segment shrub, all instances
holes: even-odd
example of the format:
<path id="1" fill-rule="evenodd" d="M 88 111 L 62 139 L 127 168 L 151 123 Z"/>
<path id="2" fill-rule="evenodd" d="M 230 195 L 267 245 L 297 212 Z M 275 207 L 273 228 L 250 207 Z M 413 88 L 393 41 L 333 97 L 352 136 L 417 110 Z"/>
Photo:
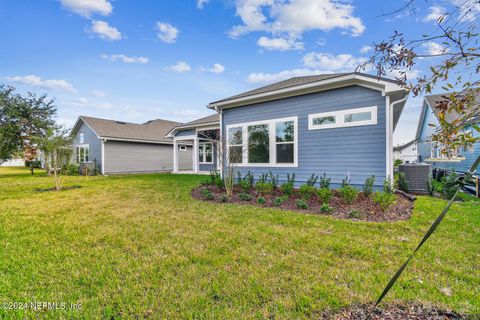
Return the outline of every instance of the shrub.
<path id="1" fill-rule="evenodd" d="M 282 184 L 280 188 L 284 194 L 290 195 L 292 194 L 294 190 L 294 186 L 293 183 L 288 182 L 283 184 Z"/>
<path id="2" fill-rule="evenodd" d="M 302 185 L 299 190 L 301 197 L 305 199 L 310 199 L 312 195 L 316 193 L 317 189 L 313 186 L 308 184 L 304 185 Z"/>
<path id="3" fill-rule="evenodd" d="M 394 162 L 394 167 L 398 167 L 399 165 L 403 164 L 403 160 L 399 159 L 395 159 Z"/>
<path id="4" fill-rule="evenodd" d="M 261 197 L 257 198 L 257 203 L 260 204 L 265 204 L 266 202 L 265 198 L 264 197 Z"/>
<path id="5" fill-rule="evenodd" d="M 405 174 L 403 172 L 399 172 L 397 178 L 397 188 L 400 190 L 408 193 L 409 191 L 409 189 Z"/>
<path id="6" fill-rule="evenodd" d="M 450 200 L 454 197 L 456 192 L 458 191 L 459 187 L 457 179 L 458 177 L 456 173 L 452 171 L 452 172 L 447 175 L 447 176 L 442 178 L 443 189 L 442 192 L 446 198 L 446 199 Z"/>
<path id="7" fill-rule="evenodd" d="M 362 215 L 363 214 L 359 211 L 357 210 L 353 210 L 348 213 L 348 217 L 352 219 L 360 219 Z"/>
<path id="8" fill-rule="evenodd" d="M 262 174 L 259 178 L 257 182 L 257 184 L 259 183 L 263 183 L 267 181 L 268 175 L 266 174 Z"/>
<path id="9" fill-rule="evenodd" d="M 212 192 L 208 189 L 203 189 L 201 192 L 202 197 L 207 200 L 213 200 L 214 198 L 214 196 Z"/>
<path id="10" fill-rule="evenodd" d="M 42 164 L 40 160 L 35 159 L 30 161 L 25 161 L 25 167 L 29 168 L 33 168 L 40 169 L 42 166 Z"/>
<path id="11" fill-rule="evenodd" d="M 229 200 L 228 196 L 225 194 L 224 194 L 220 196 L 219 199 L 221 202 L 228 202 Z"/>
<path id="12" fill-rule="evenodd" d="M 308 209 L 308 205 L 306 201 L 302 199 L 298 199 L 296 202 L 296 204 L 297 208 L 302 209 Z"/>
<path id="13" fill-rule="evenodd" d="M 369 177 L 365 180 L 364 188 L 363 186 L 363 191 L 364 195 L 368 197 L 369 196 L 373 193 L 373 188 L 375 180 L 375 176 L 373 175 Z"/>
<path id="14" fill-rule="evenodd" d="M 391 179 L 392 178 L 388 177 L 384 180 L 383 187 L 383 192 L 389 194 L 393 194 L 394 192 Z"/>
<path id="15" fill-rule="evenodd" d="M 251 188 L 251 186 L 248 180 L 240 180 L 240 183 L 239 184 L 242 190 L 246 192 L 249 192 Z"/>
<path id="16" fill-rule="evenodd" d="M 65 165 L 62 169 L 62 173 L 65 175 L 70 176 L 78 176 L 79 174 L 79 166 L 75 164 L 67 164 L 69 165 Z"/>
<path id="17" fill-rule="evenodd" d="M 324 188 L 320 188 L 317 192 L 318 196 L 322 203 L 323 204 L 329 204 L 330 201 L 333 195 L 331 190 L 327 188 L 323 187 Z"/>
<path id="18" fill-rule="evenodd" d="M 221 179 L 220 173 L 217 171 L 210 171 L 209 176 L 209 184 L 213 185 L 217 185 L 217 180 L 220 179 Z"/>
<path id="19" fill-rule="evenodd" d="M 243 201 L 248 201 L 252 200 L 252 196 L 250 194 L 242 192 L 242 193 L 239 194 L 239 199 Z"/>
<path id="20" fill-rule="evenodd" d="M 329 189 L 330 187 L 330 183 L 331 179 L 326 177 L 326 174 L 325 171 L 322 177 L 320 177 L 320 189 L 325 188 Z"/>
<path id="21" fill-rule="evenodd" d="M 320 212 L 326 214 L 330 213 L 334 210 L 333 209 L 328 203 L 323 203 L 320 208 Z"/>
<path id="22" fill-rule="evenodd" d="M 273 205 L 276 206 L 280 206 L 289 198 L 286 196 L 279 196 L 281 197 L 276 197 L 273 201 Z"/>
<path id="23" fill-rule="evenodd" d="M 427 191 L 430 196 L 434 196 L 435 188 L 434 184 L 434 180 L 432 174 L 430 174 L 426 181 L 426 187 Z"/>
<path id="24" fill-rule="evenodd" d="M 291 175 L 287 173 L 287 183 L 289 183 L 293 185 L 295 184 L 295 173 L 294 173 Z"/>
<path id="25" fill-rule="evenodd" d="M 353 203 L 356 199 L 358 195 L 359 191 L 354 187 L 349 185 L 347 182 L 347 184 L 343 184 L 342 182 L 342 185 L 340 189 L 338 190 L 341 197 L 345 202 L 349 204 Z"/>
<path id="26" fill-rule="evenodd" d="M 216 185 L 219 189 L 223 189 L 225 187 L 225 183 L 223 179 L 221 177 L 217 177 L 219 178 L 217 179 L 215 185 L 216 183 Z"/>
<path id="27" fill-rule="evenodd" d="M 313 173 L 309 179 L 308 179 L 306 183 L 309 186 L 313 186 L 311 187 L 315 186 L 316 182 L 317 182 L 319 177 L 314 173 Z"/>
<path id="28" fill-rule="evenodd" d="M 396 195 L 384 192 L 376 192 L 373 197 L 373 201 L 377 204 L 384 210 L 388 209 L 394 202 L 395 204 L 396 196 Z"/>
<path id="29" fill-rule="evenodd" d="M 269 173 L 270 182 L 274 190 L 276 190 L 278 187 L 278 180 L 279 182 L 278 173 L 275 177 L 275 174 L 274 176 L 271 170 Z"/>
<path id="30" fill-rule="evenodd" d="M 262 181 L 258 181 L 256 184 L 256 189 L 259 193 L 263 195 L 272 193 L 273 189 L 273 185 L 269 183 Z"/>

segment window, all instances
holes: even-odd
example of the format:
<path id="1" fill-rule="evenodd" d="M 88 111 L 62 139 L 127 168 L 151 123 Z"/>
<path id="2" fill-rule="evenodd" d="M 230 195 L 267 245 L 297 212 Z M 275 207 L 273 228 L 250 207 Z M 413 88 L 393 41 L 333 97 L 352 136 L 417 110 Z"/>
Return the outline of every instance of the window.
<path id="1" fill-rule="evenodd" d="M 199 154 L 198 152 L 199 159 L 199 163 L 202 164 L 207 164 L 213 163 L 213 148 L 212 143 L 199 143 Z"/>
<path id="2" fill-rule="evenodd" d="M 84 132 L 80 132 L 79 135 L 79 143 L 81 144 L 85 143 L 84 138 Z"/>
<path id="3" fill-rule="evenodd" d="M 297 117 L 275 119 L 239 124 L 227 125 L 227 137 L 229 157 L 230 163 L 235 163 L 240 166 L 281 167 L 297 167 L 297 151 L 298 147 L 297 140 Z"/>
<path id="4" fill-rule="evenodd" d="M 75 160 L 76 164 L 79 164 L 85 162 L 89 162 L 89 145 L 82 145 L 80 146 L 76 146 L 75 149 Z"/>
<path id="5" fill-rule="evenodd" d="M 243 133 L 242 127 L 233 127 L 228 130 L 228 134 L 229 138 L 228 142 L 229 146 L 228 148 L 229 160 L 230 163 L 242 163 L 243 149 L 243 141 L 242 137 Z"/>
<path id="6" fill-rule="evenodd" d="M 187 151 L 187 146 L 183 145 L 180 145 L 179 148 L 180 151 Z"/>
<path id="7" fill-rule="evenodd" d="M 308 126 L 309 130 L 324 129 L 356 126 L 369 125 L 373 125 L 377 124 L 377 106 L 368 107 L 335 111 L 315 114 L 311 114 L 308 116 L 309 120 Z"/>
<path id="8" fill-rule="evenodd" d="M 455 159 L 459 158 L 458 149 L 459 148 L 455 148 L 449 152 L 445 152 L 443 145 L 437 142 L 432 142 L 431 145 L 431 158 L 434 159 L 442 159 L 444 160 Z"/>

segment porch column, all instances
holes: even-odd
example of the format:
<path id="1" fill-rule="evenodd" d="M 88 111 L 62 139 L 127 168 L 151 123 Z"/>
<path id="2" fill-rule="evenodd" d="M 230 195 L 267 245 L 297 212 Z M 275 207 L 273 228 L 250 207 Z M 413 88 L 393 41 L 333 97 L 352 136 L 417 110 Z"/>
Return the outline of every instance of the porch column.
<path id="1" fill-rule="evenodd" d="M 198 152 L 199 144 L 198 137 L 196 137 L 194 138 L 193 155 L 193 169 L 195 173 L 198 173 L 199 171 L 198 156 Z"/>
<path id="2" fill-rule="evenodd" d="M 173 171 L 174 173 L 178 172 L 178 143 L 176 139 L 174 139 L 173 148 Z"/>

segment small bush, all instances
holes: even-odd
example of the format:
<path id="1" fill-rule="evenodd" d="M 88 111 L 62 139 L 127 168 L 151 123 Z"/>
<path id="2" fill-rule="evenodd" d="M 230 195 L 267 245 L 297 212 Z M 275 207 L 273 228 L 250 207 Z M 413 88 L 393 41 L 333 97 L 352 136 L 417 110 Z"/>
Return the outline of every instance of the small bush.
<path id="1" fill-rule="evenodd" d="M 203 189 L 201 192 L 202 197 L 207 200 L 212 200 L 214 199 L 214 195 L 213 194 L 210 190 L 206 189 Z"/>
<path id="2" fill-rule="evenodd" d="M 389 194 L 393 194 L 394 192 L 392 182 L 390 177 L 388 177 L 384 180 L 383 187 L 383 192 Z"/>
<path id="3" fill-rule="evenodd" d="M 319 177 L 314 173 L 313 173 L 309 179 L 308 179 L 306 183 L 308 186 L 312 186 L 313 188 L 317 182 Z"/>
<path id="4" fill-rule="evenodd" d="M 308 209 L 308 205 L 306 201 L 302 199 L 298 199 L 296 202 L 296 204 L 297 208 L 302 209 Z"/>
<path id="5" fill-rule="evenodd" d="M 433 197 L 434 195 L 435 189 L 433 176 L 430 174 L 426 181 L 426 188 L 429 195 Z"/>
<path id="6" fill-rule="evenodd" d="M 295 173 L 294 173 L 291 175 L 287 173 L 287 183 L 289 183 L 293 185 L 295 184 Z"/>
<path id="7" fill-rule="evenodd" d="M 213 185 L 217 185 L 217 180 L 221 179 L 220 173 L 217 171 L 210 171 L 209 176 L 209 184 Z"/>
<path id="8" fill-rule="evenodd" d="M 317 193 L 320 200 L 321 200 L 322 204 L 329 204 L 333 194 L 331 190 L 327 188 L 323 187 L 324 188 L 320 188 Z"/>
<path id="9" fill-rule="evenodd" d="M 403 164 L 403 160 L 399 159 L 395 159 L 394 162 L 394 166 L 395 168 L 402 164 Z"/>
<path id="10" fill-rule="evenodd" d="M 313 186 L 306 184 L 307 185 L 302 185 L 299 189 L 300 194 L 303 199 L 310 199 L 317 191 L 317 189 Z"/>
<path id="11" fill-rule="evenodd" d="M 388 209 L 391 205 L 395 203 L 396 197 L 396 195 L 384 192 L 376 192 L 373 197 L 373 201 L 377 204 L 384 210 Z"/>
<path id="12" fill-rule="evenodd" d="M 229 200 L 228 196 L 225 194 L 224 194 L 220 196 L 219 199 L 221 202 L 228 202 Z"/>
<path id="13" fill-rule="evenodd" d="M 242 190 L 246 192 L 249 192 L 251 188 L 251 186 L 248 180 L 240 180 L 240 183 L 239 184 Z"/>
<path id="14" fill-rule="evenodd" d="M 256 191 L 263 195 L 269 194 L 273 192 L 273 185 L 269 183 L 262 181 L 258 181 L 256 184 Z"/>
<path id="15" fill-rule="evenodd" d="M 341 197 L 346 203 L 351 204 L 355 201 L 358 196 L 359 192 L 355 187 L 351 186 L 348 184 L 342 184 L 342 186 L 338 191 Z"/>
<path id="16" fill-rule="evenodd" d="M 458 180 L 457 179 L 458 177 L 456 173 L 452 171 L 452 172 L 447 175 L 447 176 L 442 178 L 443 189 L 442 192 L 446 199 L 448 200 L 452 199 L 458 190 L 459 188 Z"/>
<path id="17" fill-rule="evenodd" d="M 330 183 L 331 179 L 329 178 L 327 178 L 325 171 L 322 177 L 320 177 L 320 189 L 325 188 L 329 189 L 330 187 Z"/>
<path id="18" fill-rule="evenodd" d="M 290 195 L 293 194 L 294 188 L 294 187 L 293 183 L 288 182 L 283 184 L 282 184 L 280 188 L 284 194 Z"/>
<path id="19" fill-rule="evenodd" d="M 365 196 L 369 197 L 373 192 L 373 188 L 375 180 L 375 176 L 373 175 L 369 177 L 365 180 L 364 188 L 363 186 L 363 192 Z"/>
<path id="20" fill-rule="evenodd" d="M 216 181 L 215 185 L 216 183 L 216 185 L 219 189 L 223 189 L 225 187 L 225 183 L 223 179 L 220 176 Z"/>
<path id="21" fill-rule="evenodd" d="M 332 212 L 333 210 L 333 208 L 327 203 L 323 203 L 320 208 L 320 212 L 326 214 L 328 214 Z"/>
<path id="22" fill-rule="evenodd" d="M 270 183 L 275 191 L 278 187 L 278 183 L 279 179 L 278 174 L 275 176 L 272 172 L 271 170 L 269 173 Z"/>
<path id="23" fill-rule="evenodd" d="M 65 175 L 70 176 L 79 176 L 79 166 L 75 164 L 67 164 L 69 165 L 65 165 L 62 169 L 62 173 Z"/>
<path id="24" fill-rule="evenodd" d="M 407 193 L 409 192 L 409 189 L 405 174 L 403 172 L 399 172 L 397 178 L 397 187 L 398 189 Z"/>
<path id="25" fill-rule="evenodd" d="M 348 217 L 352 219 L 360 219 L 362 215 L 363 214 L 359 211 L 357 210 L 353 210 L 348 213 Z"/>
<path id="26" fill-rule="evenodd" d="M 266 202 L 265 198 L 264 197 L 261 197 L 257 198 L 257 203 L 260 204 L 265 204 Z"/>
<path id="27" fill-rule="evenodd" d="M 273 201 L 273 205 L 276 206 L 280 206 L 289 198 L 286 196 L 282 196 L 280 197 L 276 197 Z"/>
<path id="28" fill-rule="evenodd" d="M 246 193 L 243 193 L 243 192 L 239 194 L 239 199 L 243 201 L 248 201 L 252 200 L 252 196 L 250 194 Z"/>

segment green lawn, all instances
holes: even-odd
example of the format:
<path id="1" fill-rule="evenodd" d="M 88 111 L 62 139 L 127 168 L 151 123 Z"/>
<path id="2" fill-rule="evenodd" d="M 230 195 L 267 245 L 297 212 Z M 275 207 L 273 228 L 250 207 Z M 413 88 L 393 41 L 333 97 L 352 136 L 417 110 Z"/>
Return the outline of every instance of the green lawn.
<path id="1" fill-rule="evenodd" d="M 148 315 L 153 318 L 313 318 L 326 308 L 338 309 L 353 303 L 366 303 L 376 299 L 391 275 L 407 256 L 446 203 L 442 200 L 419 197 L 411 220 L 394 223 L 374 223 L 339 220 L 325 216 L 309 215 L 247 206 L 211 204 L 192 200 L 189 195 L 191 188 L 207 178 L 200 176 L 159 174 L 103 177 L 69 177 L 66 186 L 78 185 L 82 188 L 58 192 L 36 192 L 36 188 L 52 187 L 53 179 L 42 175 L 30 176 L 25 169 L 0 168 L 0 302 L 69 302 L 82 304 L 82 310 L 8 311 L 0 309 L 0 318 L 30 318 L 36 314 L 42 318 L 141 318 Z M 406 271 L 384 301 L 404 301 L 427 302 L 469 314 L 480 314 L 480 204 L 471 202 L 454 205 L 442 224 Z"/>

